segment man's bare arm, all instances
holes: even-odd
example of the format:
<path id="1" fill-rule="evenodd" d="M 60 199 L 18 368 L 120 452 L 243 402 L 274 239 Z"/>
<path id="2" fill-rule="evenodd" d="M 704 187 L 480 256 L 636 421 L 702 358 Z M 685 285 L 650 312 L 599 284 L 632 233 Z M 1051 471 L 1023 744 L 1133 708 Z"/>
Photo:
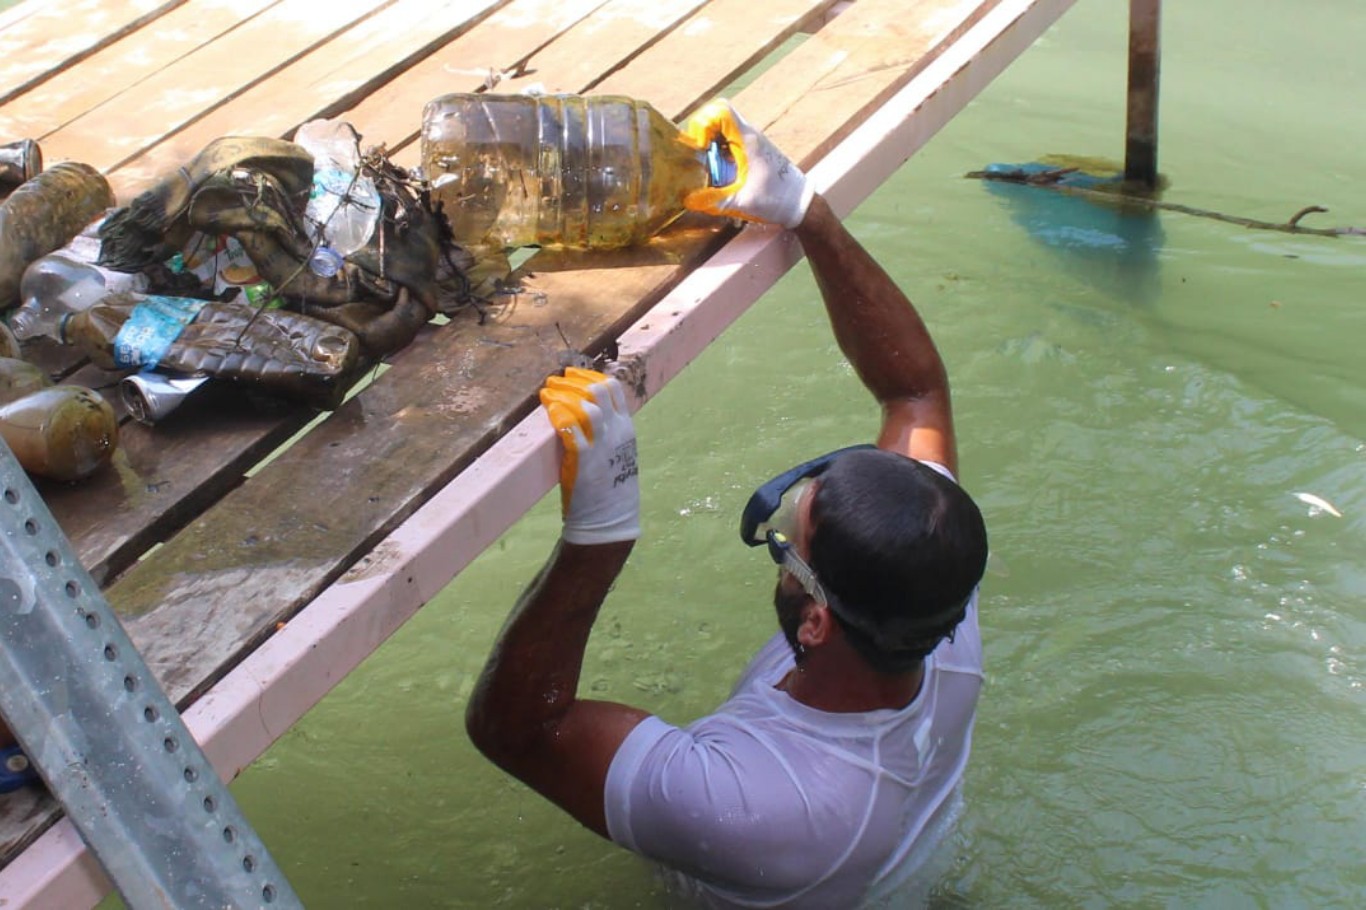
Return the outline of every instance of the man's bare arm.
<path id="1" fill-rule="evenodd" d="M 841 223 L 824 198 L 816 195 L 795 231 L 805 251 L 827 309 L 836 340 L 867 388 L 881 405 L 885 414 L 878 442 L 880 447 L 944 465 L 956 474 L 957 467 L 949 388 L 945 367 L 926 326 L 905 294 Z"/>
<path id="2" fill-rule="evenodd" d="M 606 837 L 604 790 L 607 771 L 620 744 L 648 712 L 620 704 L 579 699 L 577 694 L 585 647 L 602 603 L 625 563 L 633 541 L 593 545 L 559 544 L 545 567 L 520 598 L 498 638 L 467 709 L 466 726 L 472 741 L 490 760 L 569 812 L 587 827 Z"/>

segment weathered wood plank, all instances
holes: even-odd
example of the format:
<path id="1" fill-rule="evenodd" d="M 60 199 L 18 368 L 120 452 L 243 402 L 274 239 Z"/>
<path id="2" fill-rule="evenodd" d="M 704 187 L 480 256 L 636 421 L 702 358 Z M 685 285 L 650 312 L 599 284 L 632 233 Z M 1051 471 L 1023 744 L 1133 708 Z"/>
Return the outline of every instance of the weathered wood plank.
<path id="1" fill-rule="evenodd" d="M 30 1 L 4 21 L 0 34 L 0 103 L 8 100 L 180 5 L 185 0 L 75 0 L 59 3 Z"/>
<path id="2" fill-rule="evenodd" d="M 515 93 L 530 89 L 546 92 L 585 92 L 605 74 L 615 70 L 655 43 L 660 29 L 671 29 L 701 4 L 702 0 L 608 0 L 523 59 L 513 73 L 505 72 L 493 91 Z M 411 169 L 419 165 L 417 143 L 392 145 L 394 161 Z M 690 75 L 680 83 L 695 85 Z"/>
<path id="3" fill-rule="evenodd" d="M 819 20 L 838 0 L 713 0 L 653 45 L 592 87 L 592 94 L 622 94 L 628 88 L 676 118 L 687 114 L 693 100 L 691 91 L 680 91 L 676 73 L 687 67 L 698 81 L 708 86 L 703 94 L 710 97 L 748 70 L 809 23 Z"/>
<path id="4" fill-rule="evenodd" d="M 284 414 L 259 410 L 237 396 L 222 394 L 195 403 L 153 429 L 128 419 L 121 424 L 119 447 L 109 468 L 85 482 L 69 485 L 39 484 L 42 496 L 93 578 L 102 586 L 244 480 L 245 473 L 315 415 L 308 408 L 292 407 Z"/>
<path id="5" fill-rule="evenodd" d="M 470 319 L 429 334 L 412 357 L 400 358 L 388 372 L 162 548 L 154 560 L 134 567 L 108 592 L 147 661 L 175 699 L 198 693 L 227 670 L 223 659 L 249 649 L 302 606 L 529 411 L 540 382 L 559 367 L 562 331 L 571 338 L 603 339 L 620 330 L 682 277 L 676 262 L 695 265 L 707 249 L 691 235 L 650 251 L 656 263 L 645 267 L 621 266 L 641 259 L 641 251 L 586 258 L 579 287 L 558 292 L 542 306 L 526 295 L 482 327 Z M 182 643 L 191 630 L 202 648 L 188 654 Z M 610 284 L 614 293 L 606 301 L 600 289 Z M 288 511 L 267 505 L 289 501 Z"/>
<path id="6" fill-rule="evenodd" d="M 134 160 L 115 169 L 109 176 L 117 196 L 126 200 L 183 163 L 219 136 L 248 134 L 286 137 L 307 120 L 329 116 L 353 103 L 478 24 L 485 15 L 508 0 L 398 0 L 333 39 L 295 59 L 267 79 L 251 87 L 183 129 L 152 146 Z"/>
<path id="7" fill-rule="evenodd" d="M 421 128 L 422 108 L 428 101 L 446 93 L 478 91 L 495 82 L 494 91 L 502 91 L 503 73 L 512 71 L 602 5 L 606 0 L 519 0 L 490 17 L 475 32 L 459 38 L 338 116 L 352 123 L 370 142 L 381 136 L 393 154 L 415 144 Z M 415 152 L 398 160 L 406 166 L 416 165 Z"/>
<path id="8" fill-rule="evenodd" d="M 803 149 L 800 154 L 789 151 L 800 164 L 809 164 L 842 139 L 863 112 L 872 108 L 899 89 L 996 4 L 990 0 L 860 0 L 793 51 L 782 63 L 757 77 L 745 94 L 753 100 L 753 111 L 745 110 L 746 118 L 763 127 L 780 149 Z M 842 129 L 832 128 L 835 123 L 845 123 Z"/>
<path id="9" fill-rule="evenodd" d="M 540 85 L 546 92 L 584 92 L 612 71 L 652 45 L 703 4 L 706 0 L 611 0 L 567 31 L 553 43 L 533 56 L 524 75 L 512 79 L 499 91 L 521 91 L 525 85 Z M 616 60 L 607 66 L 613 56 Z"/>
<path id="10" fill-rule="evenodd" d="M 217 41 L 197 49 L 105 103 L 64 125 L 44 138 L 44 149 L 55 158 L 75 158 L 108 172 L 235 97 L 284 66 L 394 2 L 376 3 L 372 0 L 329 0 L 324 16 L 315 0 L 283 0 Z"/>
<path id="11" fill-rule="evenodd" d="M 0 136 L 41 139 L 60 126 L 111 99 L 128 88 L 195 49 L 213 41 L 248 17 L 280 0 L 188 0 L 161 16 L 153 27 L 140 29 L 95 51 L 77 67 L 63 68 L 34 88 L 0 106 Z"/>

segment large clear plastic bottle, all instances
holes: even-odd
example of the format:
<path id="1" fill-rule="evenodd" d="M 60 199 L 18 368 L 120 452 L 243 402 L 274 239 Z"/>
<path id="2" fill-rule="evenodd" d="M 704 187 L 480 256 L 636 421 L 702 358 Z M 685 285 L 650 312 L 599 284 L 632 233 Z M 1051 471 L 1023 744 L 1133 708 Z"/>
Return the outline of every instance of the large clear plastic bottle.
<path id="1" fill-rule="evenodd" d="M 61 323 L 66 316 L 84 310 L 111 294 L 126 291 L 144 291 L 148 286 L 148 278 L 140 273 L 125 273 L 103 268 L 83 258 L 82 252 L 74 243 L 70 248 L 40 257 L 27 267 L 20 282 L 21 305 L 10 317 L 10 326 L 16 338 L 24 340 L 44 335 L 56 337 Z"/>
<path id="2" fill-rule="evenodd" d="M 451 94 L 431 100 L 425 107 L 420 141 L 423 172 L 451 225 L 457 242 L 468 245 L 483 243 L 512 247 L 531 245 L 607 249 L 630 245 L 652 236 L 684 212 L 683 200 L 691 190 L 733 182 L 733 164 L 719 144 L 700 150 L 682 136 L 678 127 L 644 101 L 618 96 Z"/>

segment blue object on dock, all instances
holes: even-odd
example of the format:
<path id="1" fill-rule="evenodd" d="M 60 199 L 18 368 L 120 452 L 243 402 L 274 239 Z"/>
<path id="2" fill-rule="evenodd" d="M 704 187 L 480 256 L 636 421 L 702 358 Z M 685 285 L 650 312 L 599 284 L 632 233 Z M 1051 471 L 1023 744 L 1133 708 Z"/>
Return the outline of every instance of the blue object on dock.
<path id="1" fill-rule="evenodd" d="M 10 792 L 39 779 L 38 775 L 32 764 L 17 745 L 0 750 L 0 793 Z"/>

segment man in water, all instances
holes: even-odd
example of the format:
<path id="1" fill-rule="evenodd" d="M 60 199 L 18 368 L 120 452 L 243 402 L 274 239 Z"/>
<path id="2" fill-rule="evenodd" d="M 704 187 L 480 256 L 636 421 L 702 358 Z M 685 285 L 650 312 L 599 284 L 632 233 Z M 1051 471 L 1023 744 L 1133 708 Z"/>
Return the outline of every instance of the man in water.
<path id="1" fill-rule="evenodd" d="M 598 611 L 639 534 L 635 437 L 621 384 L 598 372 L 574 370 L 548 380 L 540 398 L 562 441 L 563 538 L 502 629 L 468 709 L 467 731 L 484 754 L 599 834 L 668 867 L 708 906 L 844 908 L 900 894 L 948 823 L 967 757 L 982 675 L 976 601 L 988 549 L 982 517 L 971 499 L 954 481 L 956 454 L 946 371 L 927 330 L 908 299 L 851 236 L 798 169 L 722 100 L 706 107 L 690 125 L 697 134 L 725 136 L 735 152 L 742 176 L 729 188 L 701 191 L 688 207 L 794 229 L 811 264 L 838 343 L 884 412 L 876 445 L 841 450 L 798 466 L 757 489 L 744 513 L 741 532 L 750 544 L 766 546 L 780 569 L 774 597 L 780 631 L 749 663 L 731 697 L 715 713 L 681 729 L 632 706 L 577 697 L 583 652 Z"/>

